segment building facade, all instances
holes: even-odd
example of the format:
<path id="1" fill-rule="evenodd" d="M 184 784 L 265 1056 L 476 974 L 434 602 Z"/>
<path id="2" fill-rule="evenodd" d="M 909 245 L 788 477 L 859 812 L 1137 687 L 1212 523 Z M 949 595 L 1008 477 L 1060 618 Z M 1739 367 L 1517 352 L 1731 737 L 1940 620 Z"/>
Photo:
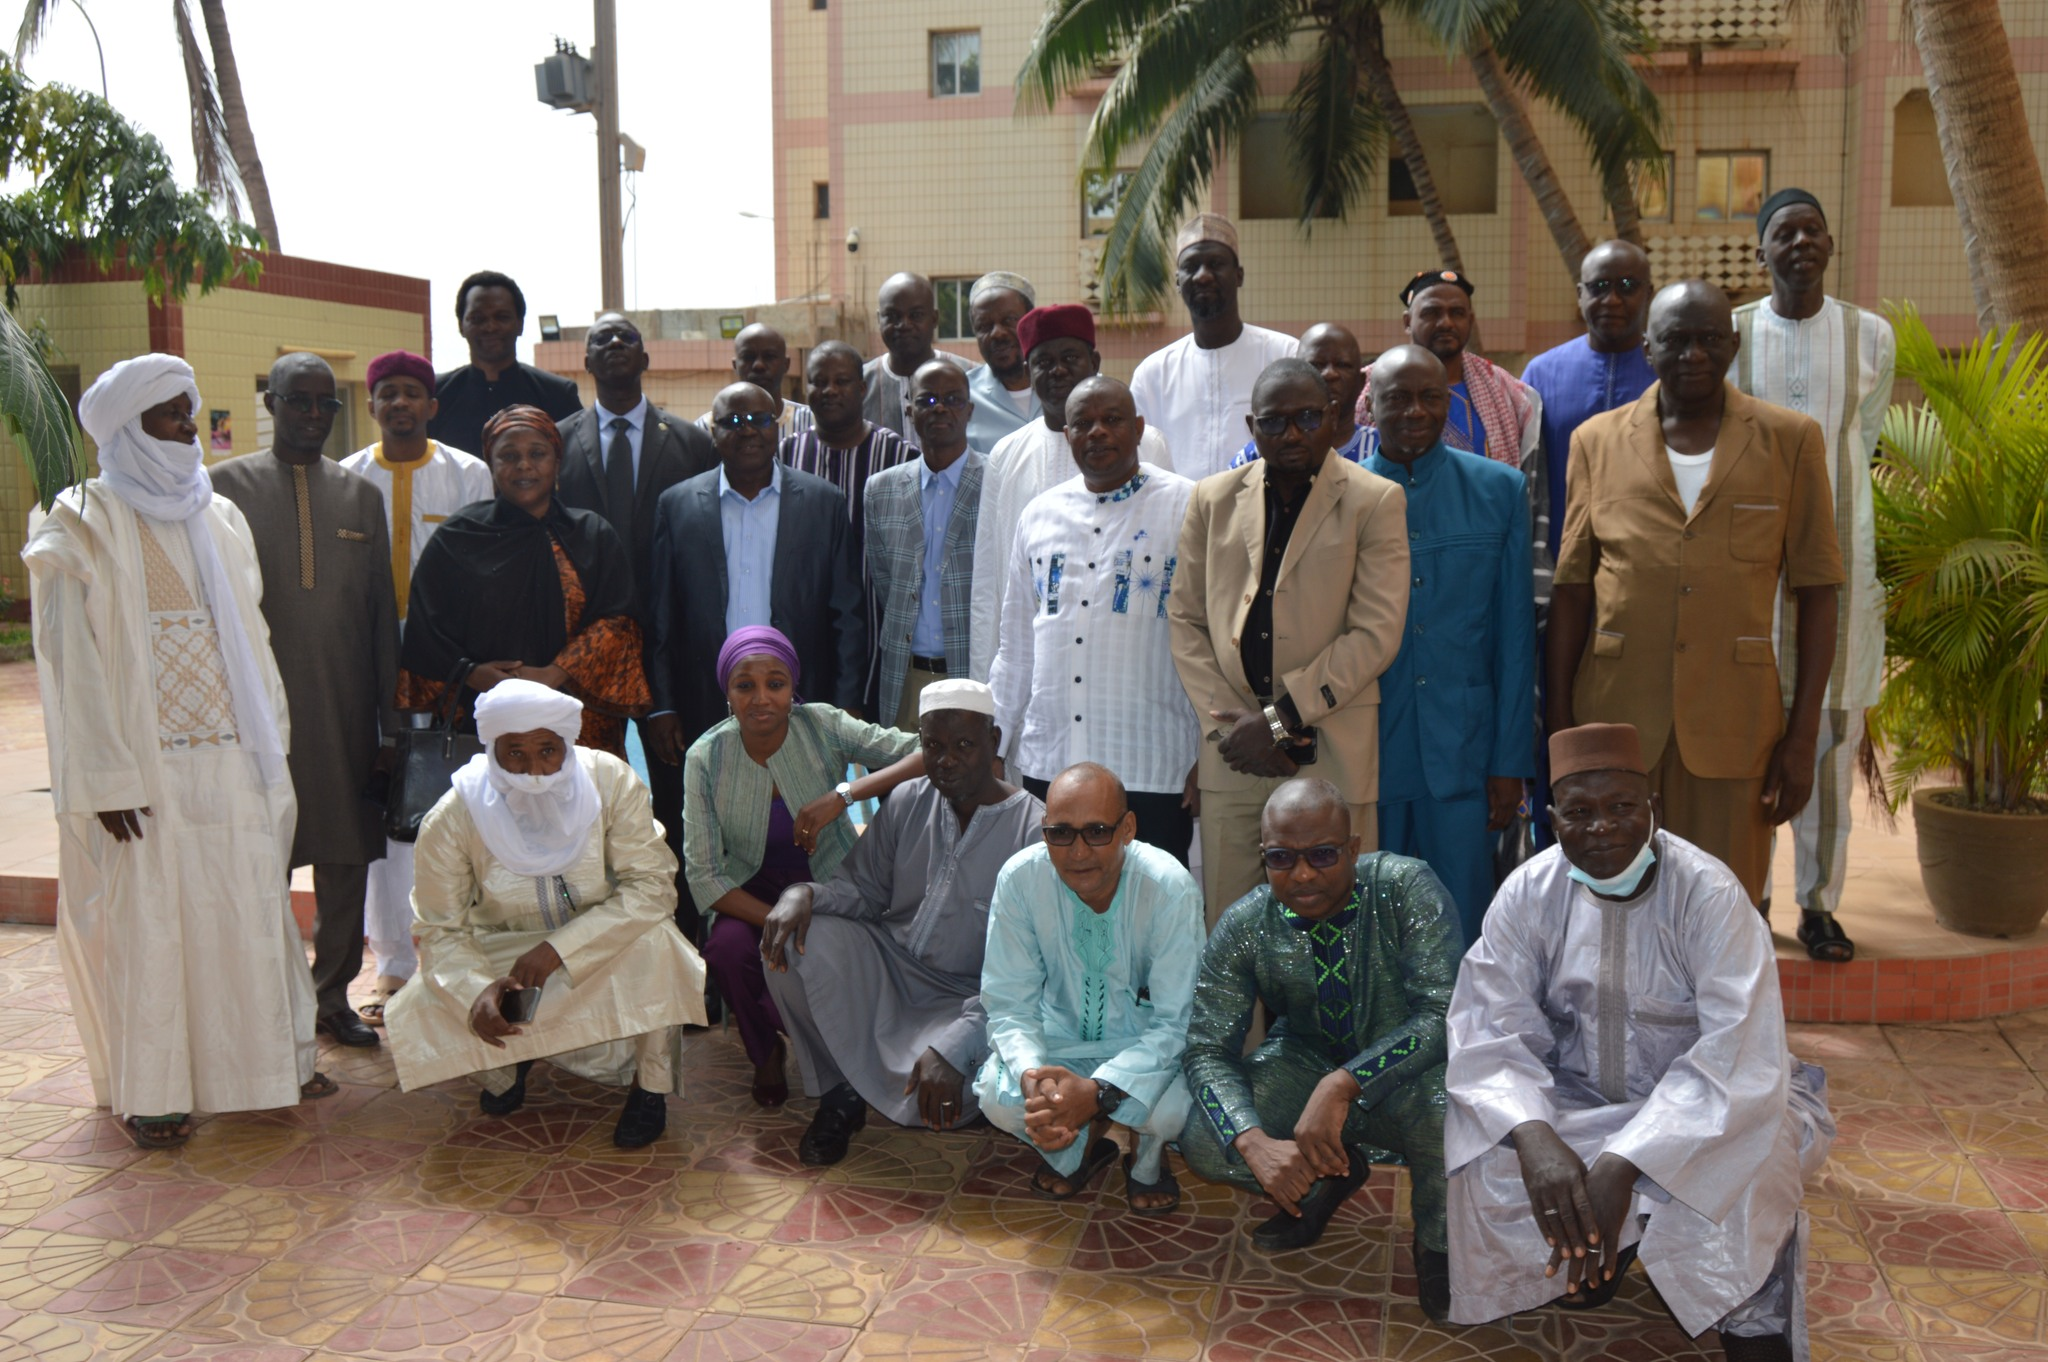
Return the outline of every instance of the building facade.
<path id="1" fill-rule="evenodd" d="M 1083 182 L 1079 167 L 1089 118 L 1110 81 L 1106 75 L 1047 112 L 1021 113 L 1014 82 L 1040 17 L 1038 4 L 966 0 L 773 0 L 777 293 L 872 316 L 875 288 L 894 271 L 911 268 L 941 281 L 942 347 L 971 350 L 958 283 L 998 267 L 1032 278 L 1042 302 L 1094 301 L 1107 185 Z M 1758 202 L 1779 187 L 1804 186 L 1826 203 L 1838 247 L 1829 290 L 1864 306 L 1910 299 L 1947 343 L 1975 333 L 1967 268 L 1921 75 L 1898 0 L 1867 0 L 1861 31 L 1841 45 L 1821 4 L 1787 5 L 1781 0 L 1642 0 L 1642 17 L 1659 44 L 1643 64 L 1666 114 L 1667 175 L 1641 192 L 1657 279 L 1703 276 L 1744 297 L 1764 291 L 1752 218 Z M 1391 167 L 1349 218 L 1300 230 L 1278 138 L 1294 66 L 1263 69 L 1262 121 L 1213 178 L 1206 205 L 1237 220 L 1247 278 L 1242 303 L 1247 321 L 1296 333 L 1321 320 L 1346 322 L 1372 353 L 1398 341 L 1399 286 L 1439 259 L 1401 167 Z M 1469 74 L 1415 33 L 1388 29 L 1394 76 L 1417 121 L 1470 277 L 1485 351 L 1511 366 L 1579 331 L 1571 277 Z M 2038 144 L 2048 133 L 2048 3 L 2007 0 L 2004 10 Z M 1595 178 L 1571 129 L 1538 105 L 1536 126 L 1590 238 L 1612 235 Z M 1102 320 L 1105 368 L 1127 376 L 1140 357 L 1186 331 L 1185 311 L 1175 298 L 1151 318 Z"/>

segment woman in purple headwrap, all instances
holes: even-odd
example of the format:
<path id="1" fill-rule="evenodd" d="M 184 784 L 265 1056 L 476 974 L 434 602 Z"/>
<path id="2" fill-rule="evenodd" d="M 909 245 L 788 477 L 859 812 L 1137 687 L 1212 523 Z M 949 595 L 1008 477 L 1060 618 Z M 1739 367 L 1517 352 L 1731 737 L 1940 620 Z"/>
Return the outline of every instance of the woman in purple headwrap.
<path id="1" fill-rule="evenodd" d="M 852 849 L 856 833 L 845 813 L 854 802 L 883 794 L 924 772 L 916 735 L 863 722 L 832 706 L 798 701 L 799 662 L 792 642 L 772 627 L 756 626 L 734 631 L 720 651 L 715 670 L 731 715 L 697 739 L 685 756 L 683 857 L 688 883 L 699 907 L 713 916 L 702 956 L 733 1014 L 755 1072 L 752 1095 L 764 1107 L 780 1106 L 788 1096 L 781 1020 L 767 991 L 760 954 L 761 924 L 785 888 L 829 878 Z M 873 771 L 857 781 L 844 780 L 850 762 Z"/>

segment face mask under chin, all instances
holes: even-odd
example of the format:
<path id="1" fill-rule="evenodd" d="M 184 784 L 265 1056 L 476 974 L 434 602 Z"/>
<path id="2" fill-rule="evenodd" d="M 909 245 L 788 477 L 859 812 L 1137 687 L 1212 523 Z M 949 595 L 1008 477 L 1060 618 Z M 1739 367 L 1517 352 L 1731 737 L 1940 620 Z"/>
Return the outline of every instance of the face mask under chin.
<path id="1" fill-rule="evenodd" d="M 1567 876 L 1597 893 L 1607 897 L 1625 899 L 1633 896 L 1656 859 L 1654 848 L 1655 826 L 1653 822 L 1651 833 L 1630 863 L 1622 872 L 1606 879 L 1595 878 L 1573 863 Z"/>

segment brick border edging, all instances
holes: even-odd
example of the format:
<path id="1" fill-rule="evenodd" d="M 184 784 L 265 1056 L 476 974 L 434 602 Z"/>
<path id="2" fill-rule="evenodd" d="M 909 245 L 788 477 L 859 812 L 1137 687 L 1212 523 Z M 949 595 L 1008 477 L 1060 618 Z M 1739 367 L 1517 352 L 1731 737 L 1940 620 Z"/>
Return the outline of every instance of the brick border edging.
<path id="1" fill-rule="evenodd" d="M 54 926 L 56 921 L 57 881 L 53 877 L 0 875 L 0 923 L 23 925 Z M 292 909 L 303 939 L 311 941 L 315 897 L 310 890 L 293 890 Z"/>

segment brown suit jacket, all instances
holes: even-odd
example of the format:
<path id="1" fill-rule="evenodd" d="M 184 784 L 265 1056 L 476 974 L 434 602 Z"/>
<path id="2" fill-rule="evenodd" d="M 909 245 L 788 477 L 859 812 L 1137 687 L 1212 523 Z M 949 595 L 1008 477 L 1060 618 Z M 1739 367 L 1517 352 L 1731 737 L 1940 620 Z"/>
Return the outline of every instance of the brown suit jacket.
<path id="1" fill-rule="evenodd" d="M 1844 582 L 1823 433 L 1813 419 L 1726 388 L 1726 408 L 1709 475 L 1691 515 L 1687 515 L 1665 450 L 1654 383 L 1634 404 L 1592 417 L 1574 432 L 1567 473 L 1567 509 L 1555 582 L 1594 586 L 1594 626 L 1576 676 L 1573 699 L 1578 722 L 1628 722 L 1638 729 L 1645 761 L 1654 766 L 1674 735 L 1687 771 L 1709 780 L 1761 777 L 1787 718 L 1771 637 L 1780 575 L 1791 589 Z"/>
<path id="2" fill-rule="evenodd" d="M 1378 782 L 1378 680 L 1400 648 L 1409 594 L 1406 495 L 1398 485 L 1332 454 L 1314 479 L 1282 561 L 1273 599 L 1274 661 L 1278 683 L 1320 738 L 1317 764 L 1305 772 L 1332 780 L 1350 803 L 1376 803 Z M 1197 784 L 1208 789 L 1243 788 L 1257 779 L 1230 770 L 1217 751 L 1221 726 L 1209 718 L 1211 711 L 1256 708 L 1240 654 L 1240 633 L 1259 584 L 1266 528 L 1264 462 L 1256 461 L 1198 482 L 1184 522 L 1169 611 L 1175 665 L 1205 733 Z"/>

